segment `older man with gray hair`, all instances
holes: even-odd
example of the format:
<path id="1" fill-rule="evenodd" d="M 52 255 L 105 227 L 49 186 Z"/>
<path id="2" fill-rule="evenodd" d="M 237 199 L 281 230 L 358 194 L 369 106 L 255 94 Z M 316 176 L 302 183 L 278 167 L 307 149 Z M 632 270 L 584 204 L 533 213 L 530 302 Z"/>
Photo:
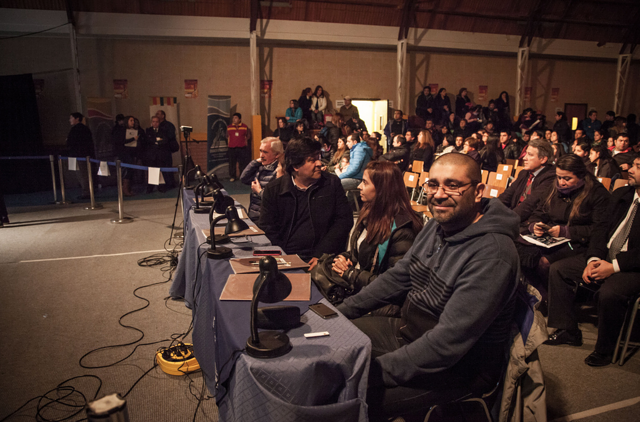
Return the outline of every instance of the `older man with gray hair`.
<path id="1" fill-rule="evenodd" d="M 248 217 L 255 222 L 259 220 L 262 195 L 265 186 L 276 177 L 276 172 L 279 160 L 283 155 L 283 147 L 282 143 L 278 138 L 272 137 L 267 137 L 261 141 L 260 150 L 260 158 L 252 161 L 245 168 L 240 177 L 241 182 L 252 187 Z"/>

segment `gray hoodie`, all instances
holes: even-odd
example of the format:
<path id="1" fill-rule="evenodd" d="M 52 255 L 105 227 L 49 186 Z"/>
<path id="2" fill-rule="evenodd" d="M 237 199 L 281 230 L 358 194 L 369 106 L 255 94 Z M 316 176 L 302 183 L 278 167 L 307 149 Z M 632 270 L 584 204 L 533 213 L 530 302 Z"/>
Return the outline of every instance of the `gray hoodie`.
<path id="1" fill-rule="evenodd" d="M 430 220 L 416 238 L 412 247 L 400 261 L 358 294 L 345 300 L 337 309 L 350 318 L 358 317 L 389 303 L 405 303 L 402 318 L 406 324 L 399 332 L 409 344 L 377 358 L 383 370 L 384 383 L 388 386 L 402 385 L 416 377 L 450 369 L 471 380 L 489 364 L 499 369 L 504 362 L 515 298 L 520 276 L 518 255 L 513 241 L 518 235 L 519 217 L 496 199 L 482 199 L 482 218 L 456 234 L 446 238 L 436 219 Z M 413 337 L 402 332 L 403 328 L 420 325 L 425 316 L 435 321 L 430 329 Z"/>

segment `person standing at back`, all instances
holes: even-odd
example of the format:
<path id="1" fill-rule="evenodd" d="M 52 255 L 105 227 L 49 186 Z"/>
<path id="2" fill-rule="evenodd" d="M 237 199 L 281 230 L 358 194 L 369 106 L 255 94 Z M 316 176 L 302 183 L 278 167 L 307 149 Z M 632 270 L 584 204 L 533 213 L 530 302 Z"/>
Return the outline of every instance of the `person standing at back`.
<path id="1" fill-rule="evenodd" d="M 70 157 L 85 158 L 88 156 L 94 158 L 95 154 L 95 150 L 91 131 L 87 126 L 82 123 L 84 117 L 80 112 L 71 113 L 69 121 L 71 126 L 67 139 L 67 145 Z M 77 199 L 89 199 L 90 195 L 89 182 L 87 170 L 87 165 L 86 161 L 78 161 L 76 174 L 82 189 L 82 195 Z"/>
<path id="2" fill-rule="evenodd" d="M 227 127 L 228 141 L 229 171 L 230 181 L 234 183 L 237 173 L 236 164 L 239 164 L 239 173 L 241 174 L 250 161 L 250 155 L 249 144 L 251 137 L 251 132 L 247 125 L 241 122 L 242 116 L 240 113 L 234 113 L 231 124 Z"/>

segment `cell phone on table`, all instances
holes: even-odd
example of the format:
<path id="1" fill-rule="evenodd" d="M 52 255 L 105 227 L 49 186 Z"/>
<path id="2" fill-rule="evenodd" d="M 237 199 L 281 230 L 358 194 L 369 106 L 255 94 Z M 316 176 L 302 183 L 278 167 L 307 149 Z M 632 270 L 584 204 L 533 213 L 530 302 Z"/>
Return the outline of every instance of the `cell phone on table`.
<path id="1" fill-rule="evenodd" d="M 320 303 L 316 303 L 318 304 L 309 305 L 309 309 L 316 313 L 317 314 L 324 319 L 326 319 L 334 317 L 338 315 L 336 312 L 324 304 Z"/>
<path id="2" fill-rule="evenodd" d="M 276 249 L 256 249 L 252 252 L 254 256 L 279 256 L 283 253 L 280 250 Z"/>

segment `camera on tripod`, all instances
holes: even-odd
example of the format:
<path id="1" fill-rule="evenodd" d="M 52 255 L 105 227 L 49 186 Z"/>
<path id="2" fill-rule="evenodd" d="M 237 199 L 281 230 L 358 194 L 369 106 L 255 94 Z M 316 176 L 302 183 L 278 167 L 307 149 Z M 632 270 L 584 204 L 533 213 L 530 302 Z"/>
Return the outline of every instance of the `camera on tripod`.
<path id="1" fill-rule="evenodd" d="M 193 128 L 189 126 L 180 126 L 180 129 L 183 133 L 188 134 L 192 132 L 193 130 Z"/>

